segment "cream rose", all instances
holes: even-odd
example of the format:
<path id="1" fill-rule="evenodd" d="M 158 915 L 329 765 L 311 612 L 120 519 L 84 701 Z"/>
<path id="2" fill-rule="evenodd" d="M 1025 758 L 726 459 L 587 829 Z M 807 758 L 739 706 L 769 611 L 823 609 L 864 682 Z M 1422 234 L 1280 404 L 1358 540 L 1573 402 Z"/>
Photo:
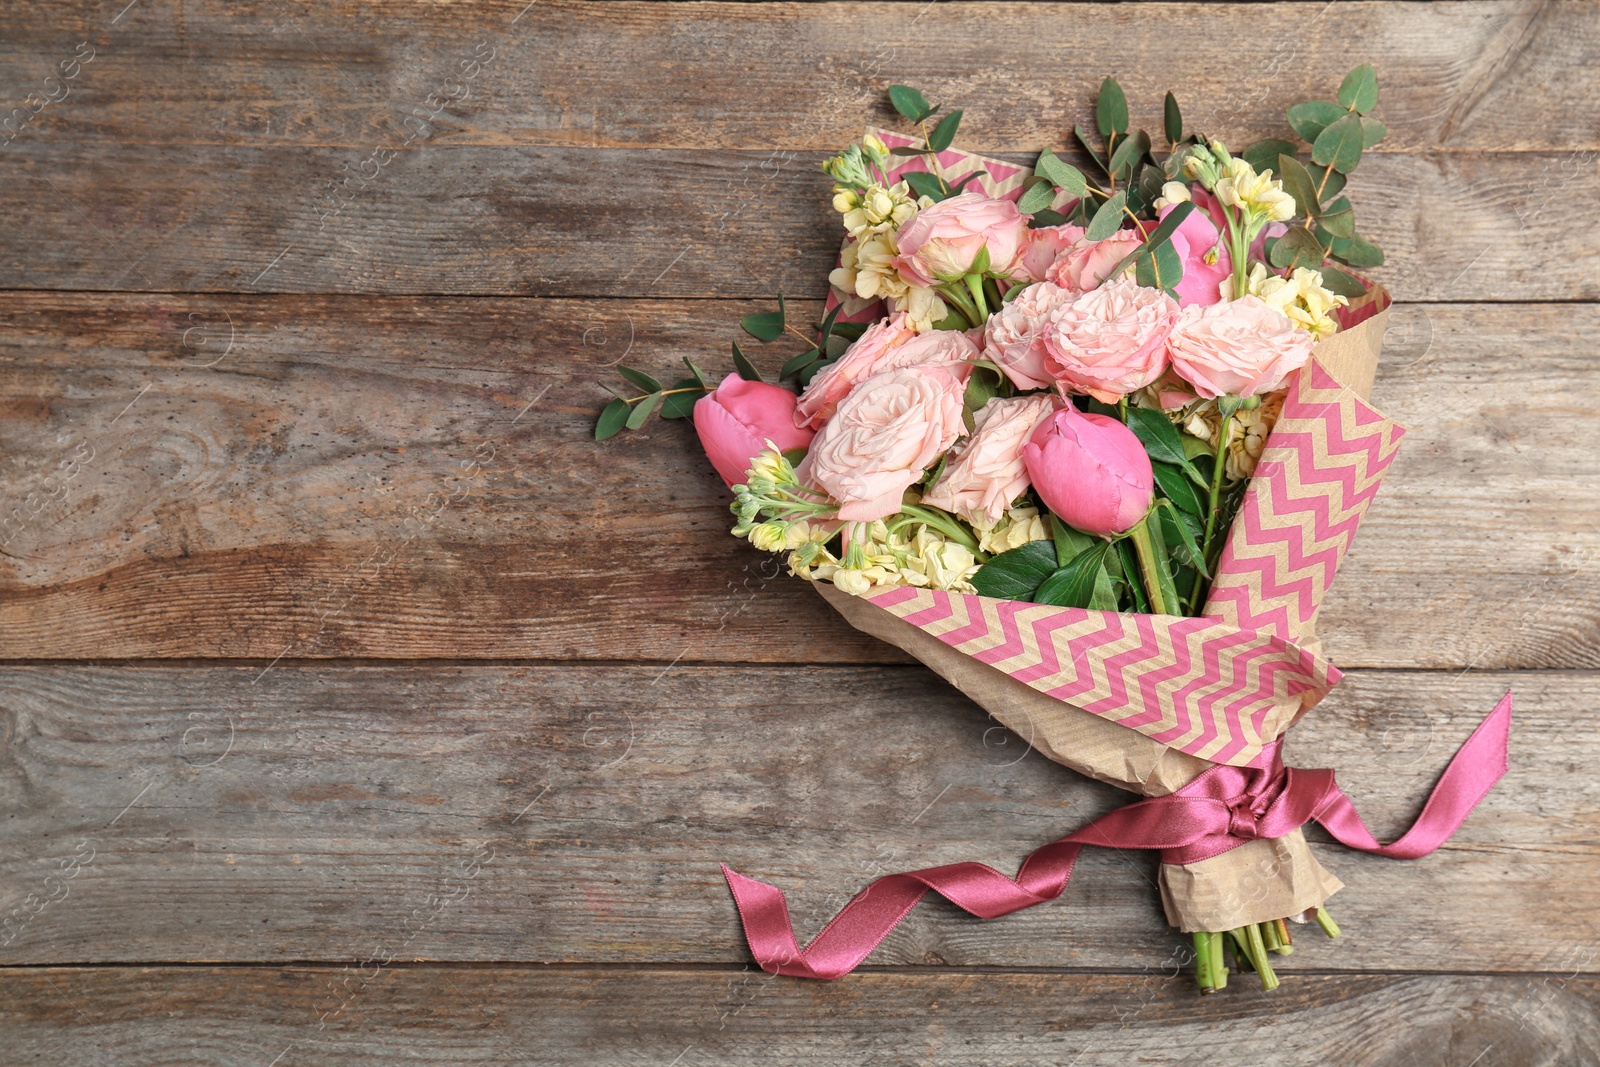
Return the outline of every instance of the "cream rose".
<path id="1" fill-rule="evenodd" d="M 1028 488 L 1029 482 L 1021 451 L 1041 422 L 1059 408 L 1061 401 L 1044 393 L 1016 397 L 991 399 L 975 414 L 973 434 L 948 461 L 937 482 L 923 494 L 923 503 L 949 511 L 981 527 L 992 527 L 1005 515 L 1011 503 Z"/>
<path id="2" fill-rule="evenodd" d="M 945 366 L 918 366 L 884 372 L 864 381 L 847 396 L 813 440 L 808 454 L 795 471 L 801 482 L 827 493 L 840 504 L 839 519 L 872 522 L 900 511 L 904 491 L 963 434 L 963 382 Z"/>
<path id="3" fill-rule="evenodd" d="M 1047 370 L 1065 392 L 1086 393 L 1108 404 L 1157 380 L 1166 370 L 1166 341 L 1179 315 L 1178 305 L 1167 293 L 1117 278 L 1051 311 L 1044 332 Z"/>
<path id="4" fill-rule="evenodd" d="M 1208 306 L 1195 305 L 1184 309 L 1168 339 L 1168 351 L 1174 372 L 1206 399 L 1226 395 L 1248 397 L 1275 390 L 1310 358 L 1314 342 L 1310 334 L 1294 325 L 1288 317 L 1258 297 L 1247 295 L 1231 301 Z"/>

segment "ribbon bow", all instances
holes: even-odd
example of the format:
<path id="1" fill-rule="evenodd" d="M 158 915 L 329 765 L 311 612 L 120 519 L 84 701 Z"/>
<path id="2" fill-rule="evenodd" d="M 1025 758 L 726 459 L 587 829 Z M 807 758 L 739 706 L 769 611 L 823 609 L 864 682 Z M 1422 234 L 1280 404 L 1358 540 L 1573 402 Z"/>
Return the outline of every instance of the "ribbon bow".
<path id="1" fill-rule="evenodd" d="M 1083 846 L 1160 850 L 1165 863 L 1190 864 L 1221 854 L 1257 838 L 1277 838 L 1314 820 L 1346 846 L 1390 858 L 1410 859 L 1425 856 L 1442 845 L 1505 772 L 1513 698 L 1509 692 L 1455 754 L 1411 828 L 1396 842 L 1383 846 L 1372 835 L 1328 769 L 1296 769 L 1282 764 L 1280 740 L 1266 747 L 1257 767 L 1214 766 L 1175 793 L 1131 803 L 1029 854 L 1014 880 L 982 863 L 964 862 L 890 875 L 875 880 L 841 910 L 803 952 L 797 945 L 782 890 L 721 867 L 740 913 L 747 939 L 758 964 L 769 973 L 831 980 L 851 971 L 889 934 L 930 889 L 979 918 L 994 918 L 1057 898 L 1064 890 Z"/>

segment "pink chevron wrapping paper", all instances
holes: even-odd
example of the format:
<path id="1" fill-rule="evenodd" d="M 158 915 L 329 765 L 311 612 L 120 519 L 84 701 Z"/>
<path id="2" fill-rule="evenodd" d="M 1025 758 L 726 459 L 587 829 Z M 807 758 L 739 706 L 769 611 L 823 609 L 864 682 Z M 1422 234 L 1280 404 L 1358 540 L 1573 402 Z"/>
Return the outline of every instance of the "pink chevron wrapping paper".
<path id="1" fill-rule="evenodd" d="M 1176 750 L 1216 763 L 1250 766 L 1293 720 L 1337 682 L 1340 672 L 1294 639 L 1306 633 L 1404 432 L 1313 362 L 1295 379 L 1232 528 L 1204 615 L 1196 618 L 1089 611 L 909 587 L 892 587 L 865 599 L 969 657 L 1053 698 L 1125 726 Z"/>

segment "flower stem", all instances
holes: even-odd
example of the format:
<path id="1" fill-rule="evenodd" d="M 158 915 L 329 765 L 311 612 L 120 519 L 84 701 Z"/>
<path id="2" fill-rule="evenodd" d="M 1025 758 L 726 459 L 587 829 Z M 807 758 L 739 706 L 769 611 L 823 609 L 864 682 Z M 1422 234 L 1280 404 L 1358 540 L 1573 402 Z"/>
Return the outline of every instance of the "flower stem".
<path id="1" fill-rule="evenodd" d="M 1141 575 L 1153 614 L 1173 614 L 1177 604 L 1175 593 L 1169 598 L 1167 594 L 1171 591 L 1171 579 L 1162 565 L 1164 561 L 1157 558 L 1147 515 L 1129 533 L 1139 562 Z"/>
<path id="2" fill-rule="evenodd" d="M 1338 938 L 1341 933 L 1340 929 L 1326 910 L 1320 906 L 1316 909 L 1315 917 L 1318 924 L 1326 935 L 1330 938 Z"/>
<path id="3" fill-rule="evenodd" d="M 982 326 L 987 318 L 978 318 L 978 310 L 967 293 L 955 285 L 946 284 L 937 287 L 937 291 L 954 305 L 959 312 L 968 320 L 970 326 Z"/>
<path id="4" fill-rule="evenodd" d="M 970 550 L 976 555 L 980 555 L 979 545 L 974 538 L 955 523 L 933 511 L 916 505 L 907 504 L 902 506 L 901 513 L 920 523 L 934 528 Z"/>
<path id="5" fill-rule="evenodd" d="M 989 317 L 989 313 L 981 275 L 975 274 L 967 274 L 964 278 L 965 283 L 973 299 L 976 310 L 979 317 L 973 321 L 974 326 L 981 326 L 986 323 Z"/>
<path id="6" fill-rule="evenodd" d="M 1226 408 L 1219 426 L 1208 502 L 1207 517 L 1201 548 L 1203 558 L 1201 562 L 1209 566 L 1218 517 L 1221 509 L 1221 489 L 1226 466 L 1228 438 L 1231 432 L 1233 411 Z M 1185 612 L 1192 615 L 1198 610 L 1200 597 L 1204 587 L 1204 580 L 1197 567 Z"/>
<path id="7" fill-rule="evenodd" d="M 1202 993 L 1213 993 L 1216 987 L 1212 977 L 1213 969 L 1209 958 L 1211 949 L 1210 935 L 1204 932 L 1195 932 L 1192 936 L 1195 952 L 1195 971 L 1196 979 Z"/>
<path id="8" fill-rule="evenodd" d="M 1271 966 L 1262 936 L 1260 924 L 1251 924 L 1244 929 L 1251 959 L 1258 973 L 1264 991 L 1270 991 L 1278 987 L 1279 982 Z"/>

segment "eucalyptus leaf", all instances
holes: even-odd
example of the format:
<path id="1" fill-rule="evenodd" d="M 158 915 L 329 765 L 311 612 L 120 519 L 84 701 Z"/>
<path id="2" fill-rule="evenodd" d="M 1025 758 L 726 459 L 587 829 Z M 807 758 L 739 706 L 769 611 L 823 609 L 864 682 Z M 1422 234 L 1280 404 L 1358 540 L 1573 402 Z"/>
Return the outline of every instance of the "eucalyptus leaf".
<path id="1" fill-rule="evenodd" d="M 1338 103 L 1346 108 L 1364 115 L 1374 109 L 1378 101 L 1379 93 L 1378 85 L 1374 68 L 1369 64 L 1364 64 L 1351 71 L 1344 79 L 1337 94 Z"/>
<path id="2" fill-rule="evenodd" d="M 1364 116 L 1361 119 L 1363 149 L 1370 149 L 1385 137 L 1388 131 L 1387 126 L 1379 120 Z"/>
<path id="3" fill-rule="evenodd" d="M 1073 198 L 1082 198 L 1087 192 L 1087 180 L 1081 171 L 1060 159 L 1047 149 L 1041 153 L 1035 165 L 1035 172 L 1049 181 Z"/>
<path id="4" fill-rule="evenodd" d="M 1268 256 L 1272 265 L 1281 269 L 1296 267 L 1316 268 L 1324 259 L 1323 247 L 1309 229 L 1303 226 L 1297 226 L 1290 229 L 1275 242 Z"/>
<path id="5" fill-rule="evenodd" d="M 1054 185 L 1049 181 L 1041 178 L 1034 181 L 1024 192 L 1017 202 L 1017 209 L 1024 214 L 1032 214 L 1037 211 L 1047 208 L 1053 203 L 1056 193 Z"/>
<path id="6" fill-rule="evenodd" d="M 1348 199 L 1341 196 L 1324 208 L 1324 213 L 1318 220 L 1322 228 L 1334 237 L 1343 238 L 1352 238 L 1355 234 L 1353 210 Z"/>
<path id="7" fill-rule="evenodd" d="M 710 386 L 703 370 L 696 365 L 689 357 L 685 356 L 683 361 L 693 375 L 696 383 L 704 389 L 709 390 Z"/>
<path id="8" fill-rule="evenodd" d="M 1149 151 L 1151 146 L 1148 134 L 1140 129 L 1130 134 L 1117 145 L 1109 162 L 1109 167 L 1112 173 L 1120 174 L 1131 170 L 1137 161 L 1141 160 Z"/>
<path id="9" fill-rule="evenodd" d="M 951 146 L 960 124 L 963 112 L 957 109 L 949 113 L 938 123 L 928 137 L 928 148 L 934 152 L 943 152 Z"/>
<path id="10" fill-rule="evenodd" d="M 1320 270 L 1323 279 L 1322 286 L 1335 293 L 1352 300 L 1366 294 L 1367 285 L 1355 276 L 1330 264 L 1324 263 Z"/>
<path id="11" fill-rule="evenodd" d="M 1340 193 L 1347 183 L 1347 177 L 1338 171 L 1324 166 L 1314 164 L 1307 169 L 1315 183 L 1315 187 L 1324 202 Z"/>
<path id="12" fill-rule="evenodd" d="M 1119 189 L 1096 211 L 1084 235 L 1085 239 L 1092 241 L 1104 240 L 1116 232 L 1121 227 L 1126 199 L 1125 191 Z"/>
<path id="13" fill-rule="evenodd" d="M 945 199 L 947 194 L 936 175 L 923 171 L 903 171 L 901 176 L 918 196 L 927 196 L 937 201 Z"/>
<path id="14" fill-rule="evenodd" d="M 744 331 L 766 344 L 776 340 L 784 333 L 786 314 L 780 302 L 780 310 L 776 312 L 757 313 L 743 317 L 740 324 Z"/>
<path id="15" fill-rule="evenodd" d="M 995 556 L 980 566 L 970 580 L 977 594 L 1000 599 L 1030 600 L 1042 582 L 1057 569 L 1055 546 L 1052 541 L 1033 541 Z"/>
<path id="16" fill-rule="evenodd" d="M 779 378 L 781 379 L 798 373 L 815 363 L 821 362 L 824 354 L 818 349 L 814 347 L 800 353 L 786 361 L 780 371 Z"/>
<path id="17" fill-rule="evenodd" d="M 1270 138 L 1254 142 L 1239 154 L 1258 172 L 1264 171 L 1269 169 L 1281 174 L 1278 162 L 1280 156 L 1294 156 L 1297 148 L 1292 142 L 1276 138 Z"/>
<path id="18" fill-rule="evenodd" d="M 632 384 L 648 393 L 661 390 L 663 386 L 657 379 L 641 371 L 625 366 L 618 365 L 616 369 L 618 373 Z"/>
<path id="19" fill-rule="evenodd" d="M 732 357 L 736 372 L 744 381 L 759 382 L 763 380 L 759 371 L 754 365 L 742 352 L 736 342 L 732 342 Z"/>
<path id="20" fill-rule="evenodd" d="M 630 406 L 625 400 L 618 398 L 609 402 L 598 418 L 595 429 L 595 440 L 604 440 L 618 433 L 624 426 L 628 418 Z"/>
<path id="21" fill-rule="evenodd" d="M 1321 210 L 1314 183 L 1310 174 L 1302 164 L 1291 154 L 1281 154 L 1276 161 L 1279 175 L 1285 191 L 1294 198 L 1300 214 L 1309 218 L 1318 216 Z"/>
<path id="22" fill-rule="evenodd" d="M 989 172 L 979 169 L 964 175 L 960 179 L 950 181 L 951 196 L 960 192 L 970 183 L 980 177 L 986 176 Z"/>
<path id="23" fill-rule="evenodd" d="M 1107 76 L 1102 83 L 1096 105 L 1096 113 L 1097 127 L 1103 136 L 1109 137 L 1114 133 L 1127 133 L 1129 122 L 1128 108 L 1124 92 L 1114 78 Z"/>
<path id="24" fill-rule="evenodd" d="M 1106 166 L 1104 159 L 1090 141 L 1081 126 L 1075 125 L 1073 129 L 1074 136 L 1089 157 L 1104 170 Z"/>
<path id="25" fill-rule="evenodd" d="M 1312 147 L 1312 162 L 1332 167 L 1339 172 L 1348 174 L 1358 165 L 1362 151 L 1363 133 L 1360 117 L 1353 113 L 1347 113 L 1323 129 L 1318 135 Z"/>
<path id="26" fill-rule="evenodd" d="M 1136 279 L 1139 285 L 1172 292 L 1183 278 L 1183 263 L 1170 240 L 1165 240 L 1158 244 L 1146 246 L 1146 250 L 1135 261 Z"/>
<path id="27" fill-rule="evenodd" d="M 1331 250 L 1332 254 L 1352 267 L 1364 269 L 1381 266 L 1384 261 L 1384 254 L 1381 248 L 1357 234 L 1354 238 L 1345 239 L 1335 238 Z"/>
<path id="28" fill-rule="evenodd" d="M 922 93 L 917 90 L 904 85 L 891 85 L 888 91 L 891 102 L 897 112 L 909 121 L 919 123 L 933 111 Z"/>
<path id="29" fill-rule="evenodd" d="M 1173 93 L 1168 91 L 1164 101 L 1164 134 L 1169 145 L 1176 145 L 1183 137 L 1183 126 L 1181 114 L 1178 103 Z"/>
<path id="30" fill-rule="evenodd" d="M 1068 221 L 1067 217 L 1061 213 L 1052 209 L 1042 209 L 1032 213 L 1032 217 L 1028 224 L 1030 229 L 1036 229 L 1061 225 Z M 1017 287 L 1011 291 L 1020 293 L 1022 287 Z"/>
<path id="31" fill-rule="evenodd" d="M 625 425 L 630 430 L 636 430 L 643 426 L 650 416 L 663 401 L 663 394 L 659 391 L 651 394 L 639 402 L 627 417 Z"/>
<path id="32" fill-rule="evenodd" d="M 1349 112 L 1330 101 L 1309 101 L 1293 105 L 1287 109 L 1285 113 L 1290 125 L 1299 136 L 1307 142 L 1313 144 L 1327 126 Z"/>
<path id="33" fill-rule="evenodd" d="M 678 419 L 690 415 L 696 402 L 709 391 L 703 384 L 694 379 L 685 379 L 674 384 L 672 392 L 663 399 L 660 411 L 662 419 Z"/>

